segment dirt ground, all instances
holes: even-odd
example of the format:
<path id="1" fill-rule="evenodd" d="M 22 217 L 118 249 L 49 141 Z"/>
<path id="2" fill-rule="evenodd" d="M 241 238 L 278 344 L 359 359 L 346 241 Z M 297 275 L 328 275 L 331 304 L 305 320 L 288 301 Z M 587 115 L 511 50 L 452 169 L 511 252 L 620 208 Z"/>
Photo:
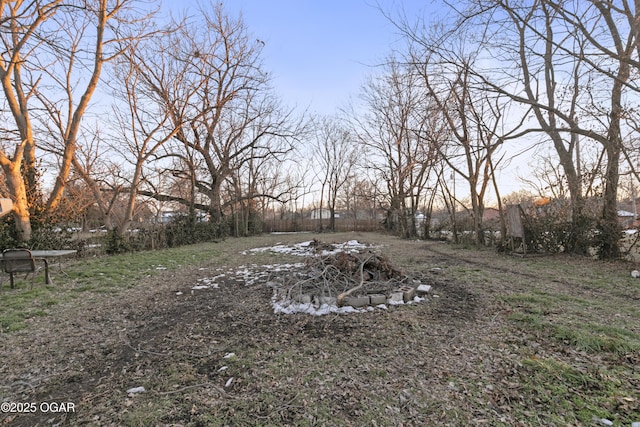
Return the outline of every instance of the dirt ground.
<path id="1" fill-rule="evenodd" d="M 92 292 L 80 301 L 59 306 L 51 315 L 33 319 L 26 330 L 0 336 L 3 348 L 0 374 L 3 400 L 23 403 L 22 409 L 33 413 L 0 413 L 0 425 L 23 426 L 81 425 L 130 426 L 354 425 L 403 426 L 446 425 L 536 425 L 522 420 L 523 413 L 535 421 L 535 411 L 544 411 L 544 402 L 536 402 L 524 393 L 518 379 L 527 372 L 521 361 L 530 355 L 558 354 L 567 358 L 578 357 L 560 346 L 536 342 L 508 321 L 512 308 L 496 295 L 516 292 L 531 283 L 552 284 L 534 271 L 520 268 L 521 260 L 487 251 L 456 251 L 441 242 L 411 242 L 366 233 L 357 239 L 385 245 L 382 251 L 403 270 L 423 274 L 434 288 L 423 303 L 377 309 L 367 313 L 319 316 L 274 314 L 270 301 L 274 292 L 261 281 L 249 285 L 229 277 L 216 288 L 192 290 L 198 280 L 213 276 L 221 266 L 215 258 L 206 264 L 157 274 L 118 294 Z M 239 243 L 246 249 L 280 241 L 298 242 L 311 238 L 307 235 L 260 238 Z M 571 293 L 587 292 L 572 282 L 560 280 L 552 285 L 571 288 Z M 453 273 L 461 268 L 478 275 L 462 279 Z M 268 263 L 290 262 L 291 257 L 271 256 Z M 354 236 L 326 235 L 319 238 L 340 241 Z M 239 263 L 252 260 L 234 246 Z M 127 393 L 135 387 L 145 387 L 143 393 Z M 580 354 L 585 359 L 601 356 Z"/>

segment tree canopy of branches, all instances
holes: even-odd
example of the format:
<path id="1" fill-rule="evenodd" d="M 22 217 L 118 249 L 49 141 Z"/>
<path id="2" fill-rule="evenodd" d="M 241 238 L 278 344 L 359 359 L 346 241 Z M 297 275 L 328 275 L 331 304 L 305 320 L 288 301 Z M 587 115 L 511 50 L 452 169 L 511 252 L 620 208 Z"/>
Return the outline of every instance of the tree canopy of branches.
<path id="1" fill-rule="evenodd" d="M 182 194 L 168 193 L 163 189 L 138 191 L 151 197 L 179 202 L 191 209 L 204 208 L 215 222 L 223 216 L 223 185 L 246 164 L 262 159 L 277 158 L 290 152 L 301 130 L 301 121 L 294 119 L 292 111 L 285 110 L 269 84 L 269 76 L 262 68 L 260 57 L 263 42 L 251 38 L 242 20 L 227 16 L 220 4 L 207 9 L 201 9 L 197 17 L 174 23 L 176 30 L 163 35 L 151 49 L 135 52 L 131 59 L 135 64 L 139 76 L 138 87 L 142 86 L 148 100 L 155 102 L 155 109 L 169 120 L 162 124 L 165 135 L 171 135 L 171 143 L 162 145 L 163 155 L 156 156 L 158 162 L 166 160 L 162 171 L 187 191 Z"/>
<path id="2" fill-rule="evenodd" d="M 233 223 L 236 235 L 249 234 L 258 211 L 264 214 L 270 203 L 317 204 L 329 208 L 330 229 L 340 202 L 356 219 L 358 206 L 366 207 L 368 217 L 377 218 L 376 208 L 386 208 L 386 228 L 404 237 L 415 237 L 420 210 L 432 205 L 437 190 L 453 215 L 461 204 L 469 214 L 477 244 L 483 242 L 483 212 L 492 189 L 500 202 L 498 174 L 509 162 L 508 149 L 536 146 L 536 152 L 551 156 L 532 177 L 554 181 L 540 188 L 568 201 L 566 250 L 586 254 L 594 245 L 604 259 L 619 257 L 618 190 L 621 173 L 640 178 L 636 166 L 640 118 L 637 106 L 640 93 L 640 5 L 632 0 L 469 0 L 449 8 L 455 17 L 432 24 L 404 17 L 395 23 L 407 41 L 404 50 L 396 51 L 363 86 L 359 105 L 343 118 L 311 122 L 282 103 L 263 64 L 264 42 L 252 35 L 241 16 L 229 15 L 220 2 L 205 2 L 187 17 L 164 19 L 144 8 L 154 0 L 63 0 L 0 1 L 0 79 L 4 96 L 0 110 L 0 160 L 2 192 L 14 202 L 13 218 L 22 243 L 30 239 L 33 224 L 62 215 L 86 217 L 88 211 L 99 211 L 102 223 L 122 235 L 153 202 L 156 217 L 167 208 L 210 218 L 215 224 Z M 465 195 L 457 198 L 449 177 L 465 181 Z"/>
<path id="3" fill-rule="evenodd" d="M 349 130 L 335 118 L 324 117 L 316 126 L 317 129 L 313 151 L 313 165 L 318 168 L 317 175 L 321 183 L 320 213 L 325 200 L 329 211 L 329 231 L 335 231 L 335 225 L 336 207 L 341 189 L 345 186 L 348 181 L 353 178 L 352 174 L 359 159 L 358 145 L 353 140 Z M 321 213 L 319 220 L 323 221 Z"/>
<path id="4" fill-rule="evenodd" d="M 584 219 L 584 184 L 581 160 L 581 141 L 593 141 L 600 145 L 604 154 L 604 184 L 601 215 L 599 219 L 599 252 L 602 257 L 618 257 L 617 191 L 623 141 L 630 128 L 624 126 L 623 118 L 633 114 L 632 104 L 640 88 L 632 77 L 638 73 L 638 25 L 640 14 L 636 3 L 625 0 L 612 1 L 502 0 L 494 1 L 470 0 L 456 10 L 457 18 L 448 25 L 438 24 L 430 28 L 403 21 L 397 24 L 407 37 L 410 47 L 418 45 L 427 48 L 422 59 L 411 56 L 414 62 L 429 63 L 434 51 L 448 59 L 447 64 L 463 71 L 460 76 L 475 82 L 475 87 L 494 97 L 500 96 L 508 99 L 535 120 L 536 125 L 531 125 L 510 136 L 519 140 L 543 134 L 553 146 L 565 174 L 572 205 L 570 251 L 583 253 L 587 251 L 592 228 Z M 470 63 L 452 47 L 451 40 L 458 40 L 462 33 L 467 52 L 473 52 L 476 61 Z M 438 78 L 438 71 L 424 74 L 432 79 Z M 455 127 L 466 137 L 464 126 L 459 123 Z M 449 107 L 441 109 L 446 115 Z"/>
<path id="5" fill-rule="evenodd" d="M 619 230 L 617 214 L 617 199 L 619 175 L 625 130 L 622 119 L 631 112 L 627 96 L 636 97 L 640 88 L 632 77 L 638 70 L 638 25 L 640 14 L 636 4 L 625 1 L 606 1 L 562 2 L 551 0 L 541 0 L 533 2 L 480 1 L 475 4 L 482 12 L 483 25 L 493 37 L 486 47 L 498 50 L 498 60 L 507 61 L 514 66 L 482 71 L 491 88 L 531 108 L 539 126 L 530 128 L 530 132 L 544 132 L 551 140 L 566 175 L 572 203 L 572 251 L 584 253 L 588 244 L 585 234 L 591 231 L 583 219 L 583 183 L 580 159 L 580 139 L 588 139 L 600 144 L 605 155 L 604 185 L 597 246 L 602 257 L 614 258 L 619 256 Z"/>
<path id="6" fill-rule="evenodd" d="M 130 0 L 60 1 L 0 1 L 0 31 L 3 48 L 0 58 L 0 79 L 4 96 L 3 120 L 5 124 L 0 141 L 0 165 L 4 173 L 9 194 L 14 204 L 13 216 L 19 233 L 18 240 L 25 241 L 31 237 L 31 218 L 34 213 L 52 213 L 59 205 L 69 178 L 78 143 L 81 126 L 99 82 L 104 65 L 120 54 L 115 42 L 123 38 L 137 37 L 129 32 L 130 24 L 141 18 L 130 10 Z M 38 148 L 55 155 L 54 185 L 45 203 L 40 187 Z"/>
<path id="7" fill-rule="evenodd" d="M 502 158 L 496 158 L 496 154 L 506 140 L 513 138 L 521 124 L 518 119 L 510 118 L 513 123 L 505 123 L 505 112 L 509 111 L 509 102 L 505 97 L 493 96 L 477 78 L 472 71 L 476 61 L 476 52 L 468 52 L 462 47 L 464 36 L 462 35 L 443 47 L 442 42 L 427 38 L 419 38 L 413 33 L 414 42 L 407 56 L 407 62 L 411 64 L 421 78 L 421 83 L 432 100 L 446 131 L 440 132 L 439 137 L 447 136 L 438 142 L 434 140 L 432 145 L 438 149 L 438 153 L 450 169 L 465 180 L 468 185 L 471 208 L 470 212 L 472 219 L 476 242 L 480 244 L 484 242 L 482 221 L 484 210 L 486 193 L 496 176 L 495 171 Z M 433 138 L 434 134 L 426 134 L 426 138 Z"/>
<path id="8" fill-rule="evenodd" d="M 416 236 L 415 217 L 421 199 L 424 195 L 432 168 L 437 157 L 442 129 L 438 120 L 438 112 L 432 100 L 420 84 L 419 76 L 412 70 L 396 60 L 390 60 L 383 74 L 370 80 L 363 89 L 362 96 L 365 112 L 355 120 L 359 140 L 365 148 L 367 162 L 366 166 L 386 187 L 384 191 L 388 208 L 386 222 L 387 228 L 407 237 Z"/>

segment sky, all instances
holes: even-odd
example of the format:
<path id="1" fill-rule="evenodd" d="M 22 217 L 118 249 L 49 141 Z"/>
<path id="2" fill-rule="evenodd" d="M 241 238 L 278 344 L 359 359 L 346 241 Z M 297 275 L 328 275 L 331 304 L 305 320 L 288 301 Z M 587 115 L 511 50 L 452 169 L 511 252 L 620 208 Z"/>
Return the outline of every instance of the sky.
<path id="1" fill-rule="evenodd" d="M 405 44 L 399 31 L 390 19 L 397 21 L 404 17 L 411 23 L 421 20 L 428 22 L 436 21 L 446 13 L 438 7 L 438 0 L 228 0 L 222 2 L 226 11 L 234 17 L 241 13 L 248 30 L 255 38 L 265 42 L 262 54 L 265 70 L 272 74 L 272 84 L 286 106 L 313 114 L 330 115 L 338 114 L 352 100 L 357 101 L 358 94 L 368 78 L 379 70 L 379 66 L 394 50 L 402 50 Z M 507 171 L 501 171 L 500 187 L 503 195 L 519 189 L 522 185 L 518 177 L 524 170 L 517 164 L 528 162 L 517 159 Z M 170 11 L 178 13 L 188 10 L 198 10 L 198 0 L 163 0 L 163 12 Z"/>
<path id="2" fill-rule="evenodd" d="M 416 17 L 432 13 L 435 7 L 429 0 L 230 0 L 222 2 L 226 11 L 235 16 L 241 12 L 249 31 L 258 39 L 265 42 L 263 57 L 266 70 L 272 73 L 273 85 L 286 105 L 290 107 L 308 108 L 309 112 L 327 115 L 338 113 L 352 97 L 356 97 L 368 75 L 375 73 L 376 68 L 391 52 L 394 47 L 400 48 L 402 43 L 398 31 L 384 14 L 396 17 L 403 11 L 409 16 Z M 163 5 L 179 11 L 188 8 L 197 8 L 197 1 L 164 0 Z"/>

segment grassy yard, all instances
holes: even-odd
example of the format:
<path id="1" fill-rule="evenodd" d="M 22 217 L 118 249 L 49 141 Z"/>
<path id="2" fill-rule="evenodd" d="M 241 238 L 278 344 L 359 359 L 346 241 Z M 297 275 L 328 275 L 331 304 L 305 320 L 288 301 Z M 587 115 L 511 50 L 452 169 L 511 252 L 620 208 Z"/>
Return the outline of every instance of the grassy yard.
<path id="1" fill-rule="evenodd" d="M 640 280 L 629 276 L 634 264 L 595 261 L 566 255 L 513 257 L 485 249 L 458 247 L 440 242 L 408 241 L 374 233 L 267 235 L 174 249 L 65 262 L 63 273 L 53 269 L 55 285 L 45 286 L 39 276 L 33 291 L 20 279 L 17 289 L 8 289 L 7 279 L 0 300 L 0 392 L 3 402 L 73 402 L 75 412 L 0 413 L 0 425 L 211 426 L 478 425 L 600 425 L 597 420 L 609 420 L 619 427 L 640 421 Z M 433 287 L 424 302 L 355 314 L 318 316 L 274 314 L 270 302 L 273 291 L 265 284 L 280 264 L 302 262 L 301 257 L 269 251 L 247 251 L 252 248 L 297 243 L 315 238 L 334 243 L 354 239 L 375 245 L 397 267 L 420 277 Z M 216 288 L 193 289 L 213 277 L 220 277 Z M 133 387 L 144 387 L 144 393 L 126 393 Z"/>

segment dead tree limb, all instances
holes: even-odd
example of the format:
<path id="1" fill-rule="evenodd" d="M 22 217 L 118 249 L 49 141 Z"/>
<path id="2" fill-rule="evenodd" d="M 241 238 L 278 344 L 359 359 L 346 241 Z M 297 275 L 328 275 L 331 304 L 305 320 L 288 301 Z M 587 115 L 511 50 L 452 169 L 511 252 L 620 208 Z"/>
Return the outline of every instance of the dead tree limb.
<path id="1" fill-rule="evenodd" d="M 364 284 L 364 267 L 367 262 L 374 256 L 371 255 L 361 262 L 360 267 L 360 281 L 359 285 L 352 288 L 338 295 L 337 302 L 339 306 L 343 304 L 345 298 L 354 292 L 362 288 Z"/>

